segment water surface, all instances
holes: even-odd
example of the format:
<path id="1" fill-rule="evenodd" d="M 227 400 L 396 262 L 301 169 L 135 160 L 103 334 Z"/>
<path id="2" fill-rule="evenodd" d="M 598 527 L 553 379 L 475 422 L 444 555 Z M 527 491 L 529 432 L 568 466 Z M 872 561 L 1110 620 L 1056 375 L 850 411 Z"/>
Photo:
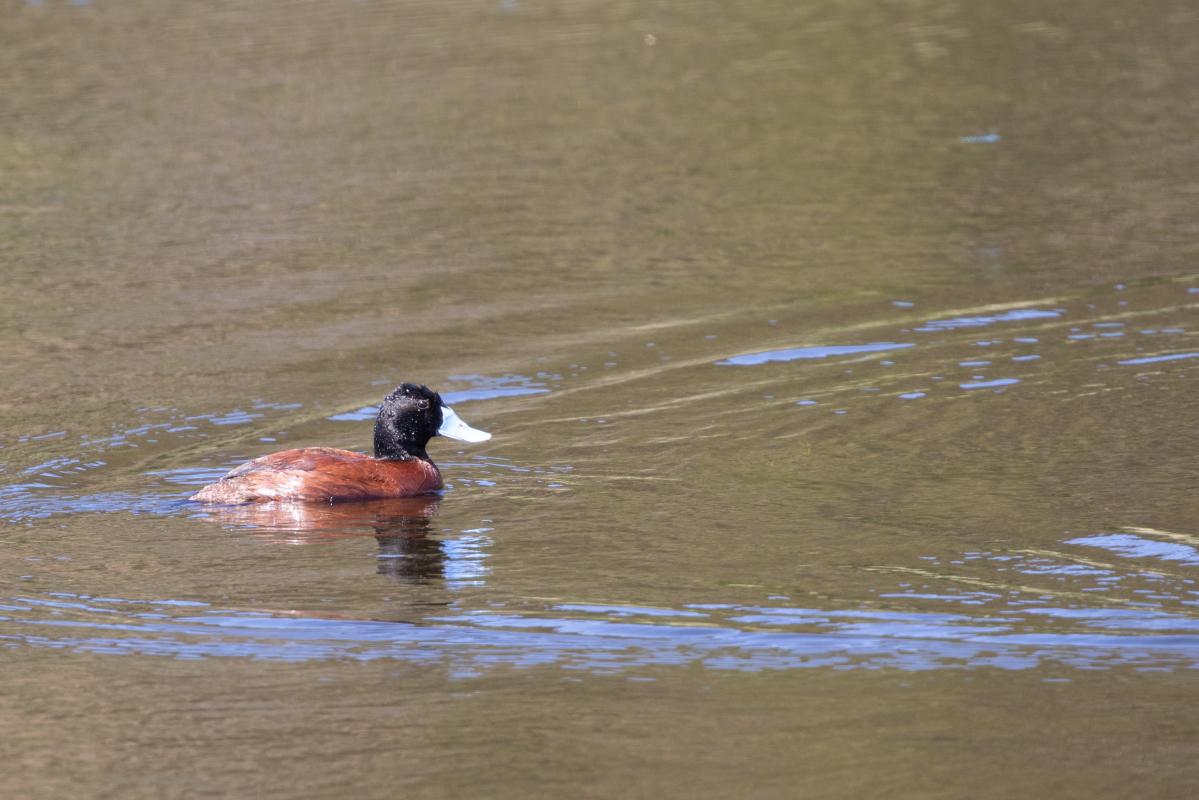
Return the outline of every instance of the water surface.
<path id="1" fill-rule="evenodd" d="M 1198 787 L 1193 699 L 1199 676 L 1199 502 L 1194 491 L 1199 263 L 1194 234 L 1196 16 L 1179 4 L 774 3 L 639 5 L 576 3 L 185 3 L 15 3 L 0 31 L 0 275 L 0 541 L 0 644 L 5 794 L 24 797 L 356 796 L 1187 797 Z M 186 496 L 247 458 L 306 444 L 367 449 L 375 403 L 401 379 L 431 383 L 492 441 L 430 445 L 449 486 L 440 498 L 322 507 L 201 508 Z"/>

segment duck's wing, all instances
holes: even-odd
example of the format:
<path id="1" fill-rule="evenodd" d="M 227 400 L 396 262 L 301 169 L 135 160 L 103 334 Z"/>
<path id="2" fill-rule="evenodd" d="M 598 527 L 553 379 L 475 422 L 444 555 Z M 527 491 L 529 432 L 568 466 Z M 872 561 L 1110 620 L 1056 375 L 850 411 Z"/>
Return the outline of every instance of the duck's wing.
<path id="1" fill-rule="evenodd" d="M 283 451 L 258 458 L 235 467 L 218 481 L 202 488 L 189 499 L 211 503 L 236 504 L 276 499 L 319 500 L 329 497 L 354 498 L 364 496 L 344 477 L 359 472 L 375 460 L 363 454 L 334 448 L 315 447 Z"/>
<path id="2" fill-rule="evenodd" d="M 310 472 L 326 466 L 330 463 L 353 463 L 371 459 L 365 454 L 336 448 L 320 447 L 311 447 L 282 451 L 257 458 L 239 465 L 224 475 L 221 480 L 226 480 L 260 472 L 282 472 L 287 471 Z"/>

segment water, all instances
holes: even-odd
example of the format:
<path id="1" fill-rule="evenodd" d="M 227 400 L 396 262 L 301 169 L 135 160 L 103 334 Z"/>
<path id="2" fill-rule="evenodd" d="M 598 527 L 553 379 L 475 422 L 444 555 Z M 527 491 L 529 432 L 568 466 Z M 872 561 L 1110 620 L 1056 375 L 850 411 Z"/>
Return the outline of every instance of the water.
<path id="1" fill-rule="evenodd" d="M 21 4 L 0 27 L 0 271 L 0 651 L 5 795 L 154 797 L 629 796 L 1184 797 L 1198 787 L 1193 699 L 1199 672 L 1199 539 L 1194 438 L 1199 267 L 1193 234 L 1195 15 L 1171 3 L 1048 9 L 1021 3 L 540 5 L 506 3 L 66 4 Z M 186 496 L 243 460 L 296 445 L 368 448 L 374 404 L 401 379 L 431 383 L 491 442 L 431 444 L 449 486 L 440 498 L 331 506 L 198 507 Z"/>

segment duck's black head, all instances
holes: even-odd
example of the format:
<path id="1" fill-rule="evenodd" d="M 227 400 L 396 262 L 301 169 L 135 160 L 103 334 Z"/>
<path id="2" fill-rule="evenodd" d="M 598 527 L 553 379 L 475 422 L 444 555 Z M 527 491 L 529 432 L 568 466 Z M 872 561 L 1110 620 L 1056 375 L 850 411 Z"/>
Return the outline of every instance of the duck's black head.
<path id="1" fill-rule="evenodd" d="M 430 460 L 425 449 L 429 439 L 439 434 L 465 441 L 476 442 L 488 440 L 491 435 L 466 425 L 453 410 L 445 406 L 439 394 L 425 386 L 411 383 L 403 383 L 384 398 L 377 416 L 374 434 L 374 452 L 376 459 L 407 460 L 414 458 Z"/>
<path id="2" fill-rule="evenodd" d="M 410 383 L 403 383 L 384 398 L 377 416 L 374 432 L 374 456 L 381 459 L 407 460 L 413 458 L 428 460 L 426 446 L 429 439 L 436 435 L 443 422 L 442 402 L 440 396 L 426 386 Z"/>

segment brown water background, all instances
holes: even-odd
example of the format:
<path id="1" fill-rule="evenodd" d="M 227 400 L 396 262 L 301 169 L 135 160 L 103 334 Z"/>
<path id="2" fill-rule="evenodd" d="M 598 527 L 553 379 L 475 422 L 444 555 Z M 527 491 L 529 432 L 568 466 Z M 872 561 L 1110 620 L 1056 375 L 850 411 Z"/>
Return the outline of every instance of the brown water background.
<path id="1" fill-rule="evenodd" d="M 1199 14 L 1186 2 L 538 2 L 43 2 L 5 2 L 0 34 L 0 786 L 4 797 L 1192 797 L 1199 789 L 1199 505 L 1195 451 L 1199 379 Z M 292 446 L 369 447 L 372 404 L 401 379 L 429 383 L 494 439 L 483 445 L 431 444 L 450 486 L 440 501 L 221 511 L 186 503 L 188 493 L 244 459 Z"/>

